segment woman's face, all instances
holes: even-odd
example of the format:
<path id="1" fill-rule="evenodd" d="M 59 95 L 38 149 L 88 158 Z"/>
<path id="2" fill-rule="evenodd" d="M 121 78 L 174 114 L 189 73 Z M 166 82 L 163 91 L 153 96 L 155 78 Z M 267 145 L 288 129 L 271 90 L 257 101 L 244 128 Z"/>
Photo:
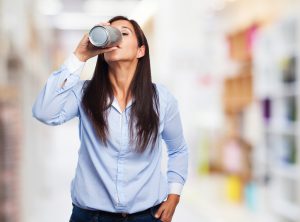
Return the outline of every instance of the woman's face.
<path id="1" fill-rule="evenodd" d="M 116 28 L 120 30 L 122 34 L 122 40 L 118 46 L 118 49 L 105 53 L 104 54 L 104 58 L 107 63 L 111 62 L 122 61 L 132 61 L 136 60 L 144 55 L 144 46 L 138 48 L 138 44 L 136 35 L 134 31 L 134 28 L 130 22 L 125 20 L 118 20 L 110 24 L 111 26 Z"/>

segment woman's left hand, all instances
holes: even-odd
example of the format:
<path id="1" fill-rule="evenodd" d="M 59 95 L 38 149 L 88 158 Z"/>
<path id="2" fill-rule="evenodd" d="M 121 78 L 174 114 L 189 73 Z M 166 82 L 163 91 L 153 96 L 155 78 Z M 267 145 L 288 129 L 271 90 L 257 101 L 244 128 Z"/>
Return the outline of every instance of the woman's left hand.
<path id="1" fill-rule="evenodd" d="M 162 203 L 162 204 L 156 212 L 155 215 L 155 217 L 159 219 L 163 222 L 171 222 L 173 215 L 175 211 L 176 207 L 179 202 L 180 198 L 180 195 L 174 194 L 169 194 L 167 200 Z"/>

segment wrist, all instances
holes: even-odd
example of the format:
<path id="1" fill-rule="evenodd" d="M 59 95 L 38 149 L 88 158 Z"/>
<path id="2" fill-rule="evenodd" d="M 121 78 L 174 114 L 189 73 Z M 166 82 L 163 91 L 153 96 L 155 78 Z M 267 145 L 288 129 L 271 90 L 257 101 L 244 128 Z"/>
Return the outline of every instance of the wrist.
<path id="1" fill-rule="evenodd" d="M 168 201 L 170 201 L 178 203 L 180 199 L 180 195 L 176 194 L 169 194 L 167 198 Z"/>
<path id="2" fill-rule="evenodd" d="M 83 55 L 79 53 L 76 51 L 75 50 L 74 55 L 82 62 L 86 62 L 87 60 L 87 58 Z"/>

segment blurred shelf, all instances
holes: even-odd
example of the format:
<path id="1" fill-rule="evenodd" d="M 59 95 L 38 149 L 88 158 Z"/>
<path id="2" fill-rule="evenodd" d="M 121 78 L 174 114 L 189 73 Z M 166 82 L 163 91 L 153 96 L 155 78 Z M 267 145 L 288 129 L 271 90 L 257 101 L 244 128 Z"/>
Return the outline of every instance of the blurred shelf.
<path id="1" fill-rule="evenodd" d="M 274 214 L 280 216 L 283 221 L 300 222 L 300 216 L 300 182 L 300 126 L 298 121 L 300 116 L 300 56 L 299 52 L 300 46 L 300 42 L 298 36 L 300 36 L 300 17 L 297 13 L 290 17 L 284 17 L 274 23 L 266 29 L 262 30 L 258 36 L 257 43 L 254 50 L 254 75 L 257 99 L 260 103 L 262 111 L 262 117 L 265 122 L 262 126 L 264 134 L 259 148 L 264 150 L 259 152 L 267 154 L 264 160 L 267 163 L 257 162 L 254 164 L 259 164 L 258 168 L 271 173 L 271 181 L 269 189 L 267 189 L 268 199 Z"/>
<path id="2" fill-rule="evenodd" d="M 277 176 L 286 178 L 294 180 L 300 180 L 300 167 L 297 165 L 286 164 L 282 164 L 277 166 L 272 167 L 272 173 L 276 175 Z"/>
<path id="3" fill-rule="evenodd" d="M 300 95 L 300 91 L 296 89 L 299 88 L 299 83 L 296 81 L 289 83 L 280 83 L 278 84 L 279 88 L 274 89 L 273 92 L 274 93 L 269 93 L 268 96 L 269 97 L 272 99 L 285 99 L 285 97 L 299 96 Z"/>
<path id="4" fill-rule="evenodd" d="M 296 135 L 300 133 L 298 129 L 299 129 L 298 123 L 294 122 L 287 122 L 284 124 L 271 124 L 267 126 L 265 126 L 264 131 L 268 133 L 275 134 L 293 135 Z"/>
<path id="5" fill-rule="evenodd" d="M 276 213 L 280 215 L 293 221 L 299 221 L 300 215 L 300 209 L 299 205 L 296 205 L 283 200 L 278 200 L 273 202 L 272 206 Z"/>

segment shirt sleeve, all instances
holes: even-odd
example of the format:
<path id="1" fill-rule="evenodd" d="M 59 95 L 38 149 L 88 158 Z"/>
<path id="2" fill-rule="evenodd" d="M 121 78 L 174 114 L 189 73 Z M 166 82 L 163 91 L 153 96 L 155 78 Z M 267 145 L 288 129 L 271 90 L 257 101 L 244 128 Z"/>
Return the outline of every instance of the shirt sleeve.
<path id="1" fill-rule="evenodd" d="M 80 61 L 76 56 L 72 53 L 66 60 L 58 70 L 53 72 L 48 78 L 46 83 L 42 89 L 39 93 L 33 105 L 32 110 L 32 115 L 38 120 L 48 125 L 59 125 L 77 116 L 79 112 L 78 107 L 78 102 L 74 88 L 79 85 L 80 79 L 80 74 L 83 68 L 85 63 Z"/>
<path id="2" fill-rule="evenodd" d="M 168 154 L 168 171 L 167 171 L 169 194 L 176 194 L 180 195 L 184 184 L 187 178 L 188 170 L 188 147 L 184 138 L 182 126 L 181 119 L 178 107 L 178 103 L 174 96 L 170 94 L 167 106 L 164 122 L 164 128 L 162 132 L 162 137 L 165 142 L 167 146 Z"/>

